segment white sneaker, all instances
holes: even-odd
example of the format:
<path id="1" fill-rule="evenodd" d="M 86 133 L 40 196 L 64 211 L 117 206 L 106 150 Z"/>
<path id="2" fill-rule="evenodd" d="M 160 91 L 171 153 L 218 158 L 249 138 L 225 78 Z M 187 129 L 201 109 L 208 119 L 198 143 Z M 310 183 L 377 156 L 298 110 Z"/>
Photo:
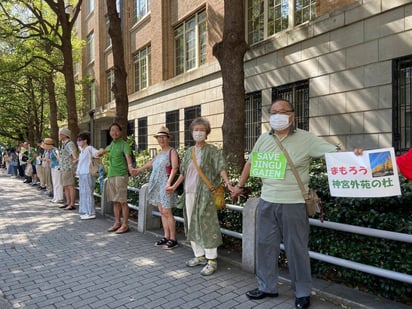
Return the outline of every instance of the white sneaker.
<path id="1" fill-rule="evenodd" d="M 89 214 L 91 215 L 88 214 L 84 214 L 86 215 L 81 215 L 80 218 L 82 220 L 86 220 L 95 219 L 96 217 L 96 215 L 94 214 Z"/>

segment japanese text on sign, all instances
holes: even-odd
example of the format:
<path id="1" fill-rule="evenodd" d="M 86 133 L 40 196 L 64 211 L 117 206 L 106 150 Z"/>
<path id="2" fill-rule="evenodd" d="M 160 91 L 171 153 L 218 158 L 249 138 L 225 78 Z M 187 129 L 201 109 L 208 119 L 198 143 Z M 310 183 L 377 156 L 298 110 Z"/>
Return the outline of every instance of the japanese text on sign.
<path id="1" fill-rule="evenodd" d="M 365 151 L 362 156 L 357 156 L 352 152 L 329 153 L 325 155 L 328 175 L 329 187 L 332 196 L 349 197 L 374 197 L 395 196 L 401 194 L 400 189 L 399 178 L 397 172 L 394 151 L 392 147 L 385 149 L 381 149 Z"/>

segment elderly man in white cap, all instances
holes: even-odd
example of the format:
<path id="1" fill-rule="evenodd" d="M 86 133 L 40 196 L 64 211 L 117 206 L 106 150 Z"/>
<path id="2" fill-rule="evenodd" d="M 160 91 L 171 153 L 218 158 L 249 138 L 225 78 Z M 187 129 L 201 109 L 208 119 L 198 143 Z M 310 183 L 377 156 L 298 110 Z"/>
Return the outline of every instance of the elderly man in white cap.
<path id="1" fill-rule="evenodd" d="M 63 189 L 66 200 L 66 204 L 58 207 L 67 210 L 76 210 L 75 203 L 76 194 L 75 189 L 75 173 L 76 169 L 75 165 L 78 159 L 77 152 L 77 147 L 74 142 L 70 140 L 71 132 L 68 128 L 61 128 L 59 131 L 59 138 L 62 143 L 60 153 L 60 160 L 59 164 Z"/>

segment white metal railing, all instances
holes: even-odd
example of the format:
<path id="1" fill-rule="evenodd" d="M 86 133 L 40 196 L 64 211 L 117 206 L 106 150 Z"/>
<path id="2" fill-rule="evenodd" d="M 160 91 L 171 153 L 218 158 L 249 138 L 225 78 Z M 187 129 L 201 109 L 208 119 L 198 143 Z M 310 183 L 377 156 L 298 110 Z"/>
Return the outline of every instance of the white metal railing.
<path id="1" fill-rule="evenodd" d="M 352 269 L 378 276 L 411 284 L 412 284 L 412 276 L 410 275 L 364 264 L 359 263 L 344 259 L 319 253 L 313 251 L 309 251 L 310 257 L 317 260 Z M 412 243 L 412 235 L 394 232 L 356 226 L 328 221 L 321 222 L 321 220 L 309 218 L 310 225 L 344 232 L 391 240 L 408 243 Z M 147 198 L 139 199 L 140 202 L 138 206 L 129 203 L 129 207 L 140 212 L 143 209 L 151 209 L 151 216 L 160 217 L 160 212 L 152 209 L 152 206 L 148 205 Z M 238 239 L 243 239 L 243 233 L 232 231 L 227 229 L 221 228 L 221 233 Z M 227 204 L 226 208 L 232 211 L 244 213 L 245 208 L 237 205 Z M 128 190 L 141 194 L 146 195 L 147 187 L 144 186 L 141 188 L 128 187 Z M 179 222 L 185 222 L 182 217 L 175 216 L 175 220 Z M 105 201 L 102 199 L 102 214 L 104 214 L 104 209 L 103 211 Z M 95 196 L 102 198 L 104 194 L 95 194 Z M 281 244 L 281 249 L 284 250 L 283 244 Z M 142 200 L 144 201 L 142 205 Z M 144 231 L 144 229 L 139 230 Z"/>

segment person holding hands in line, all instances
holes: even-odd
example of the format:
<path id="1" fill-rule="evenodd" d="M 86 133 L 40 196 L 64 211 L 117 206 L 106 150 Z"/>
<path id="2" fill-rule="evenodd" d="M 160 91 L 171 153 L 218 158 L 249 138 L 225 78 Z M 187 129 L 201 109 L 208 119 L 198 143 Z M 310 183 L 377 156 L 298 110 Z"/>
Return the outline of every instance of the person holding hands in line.
<path id="1" fill-rule="evenodd" d="M 112 201 L 115 220 L 114 224 L 108 229 L 108 232 L 116 232 L 116 234 L 122 234 L 129 231 L 128 223 L 129 213 L 129 209 L 127 201 L 128 171 L 132 175 L 133 168 L 131 156 L 131 149 L 129 145 L 122 137 L 122 127 L 117 123 L 112 123 L 109 128 L 109 133 L 112 140 L 111 144 L 104 149 L 99 150 L 98 155 L 99 157 L 109 151 L 109 165 L 107 175 L 106 189 L 107 201 Z M 123 222 L 121 222 L 121 217 L 123 218 Z"/>
<path id="2" fill-rule="evenodd" d="M 94 191 L 96 183 L 96 177 L 90 174 L 90 170 L 89 167 L 93 157 L 98 157 L 98 150 L 90 145 L 90 133 L 86 132 L 78 134 L 77 140 L 77 144 L 80 150 L 80 153 L 76 172 L 79 177 L 79 211 L 81 220 L 86 220 L 95 219 L 96 217 L 94 194 Z"/>
<path id="3" fill-rule="evenodd" d="M 201 117 L 193 120 L 189 128 L 196 145 L 188 148 L 180 165 L 180 175 L 176 182 L 171 186 L 166 187 L 167 192 L 172 192 L 184 181 L 184 192 L 180 199 L 183 204 L 183 212 L 185 223 L 185 231 L 195 256 L 186 263 L 187 267 L 192 267 L 200 265 L 204 265 L 201 274 L 205 276 L 212 275 L 217 269 L 217 247 L 222 244 L 222 240 L 217 212 L 212 194 L 205 182 L 201 179 L 193 162 L 195 160 L 202 171 L 215 188 L 218 186 L 222 177 L 229 190 L 233 189 L 229 181 L 222 152 L 216 146 L 206 143 L 207 137 L 211 131 L 211 127 L 209 121 Z"/>
<path id="4" fill-rule="evenodd" d="M 292 285 L 295 295 L 295 307 L 301 309 L 309 308 L 312 283 L 308 246 L 309 236 L 309 222 L 305 202 L 297 181 L 288 163 L 282 166 L 285 172 L 283 178 L 276 179 L 268 178 L 262 178 L 262 184 L 261 195 L 257 210 L 256 237 L 256 268 L 257 288 L 246 293 L 247 297 L 251 299 L 261 299 L 265 297 L 278 297 L 278 282 L 279 270 L 277 261 L 280 253 L 280 244 L 283 239 Z M 284 155 L 275 139 L 278 139 L 289 154 L 307 191 L 309 180 L 309 168 L 312 158 L 318 158 L 329 152 L 334 152 L 338 150 L 337 146 L 329 143 L 322 139 L 308 132 L 294 127 L 294 109 L 290 101 L 279 99 L 272 103 L 269 110 L 271 131 L 261 134 L 254 146 L 253 152 L 276 153 Z M 251 171 L 251 158 L 245 164 L 238 183 L 232 193 L 232 198 L 240 196 Z"/>
<path id="5" fill-rule="evenodd" d="M 166 194 L 166 187 L 171 185 L 175 177 L 179 167 L 179 158 L 176 150 L 169 145 L 169 141 L 171 137 L 168 128 L 162 126 L 154 136 L 162 150 L 155 157 L 139 168 L 135 169 L 133 175 L 138 174 L 147 169 L 152 169 L 148 185 L 148 198 L 150 203 L 157 206 L 161 215 L 161 219 L 164 233 L 164 237 L 155 243 L 155 246 L 162 246 L 163 249 L 173 249 L 179 246 L 176 237 L 176 225 L 172 210 L 176 205 L 176 194 Z"/>

